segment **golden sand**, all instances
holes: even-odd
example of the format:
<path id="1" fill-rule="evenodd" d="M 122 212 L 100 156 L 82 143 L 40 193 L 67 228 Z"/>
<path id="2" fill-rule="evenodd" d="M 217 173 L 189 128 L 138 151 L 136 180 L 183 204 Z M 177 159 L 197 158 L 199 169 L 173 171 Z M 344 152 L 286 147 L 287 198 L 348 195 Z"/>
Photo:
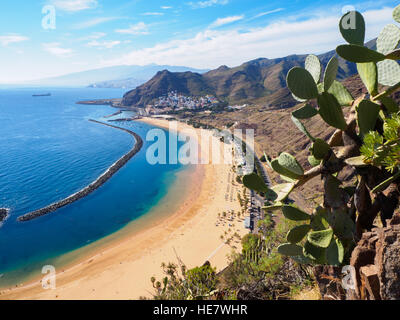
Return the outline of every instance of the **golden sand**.
<path id="1" fill-rule="evenodd" d="M 163 276 L 161 264 L 171 262 L 177 263 L 179 258 L 189 268 L 201 265 L 206 261 L 210 261 L 212 265 L 219 271 L 225 268 L 228 263 L 227 256 L 231 254 L 235 247 L 240 250 L 240 240 L 234 241 L 228 245 L 220 238 L 223 234 L 225 239 L 237 232 L 241 237 L 247 233 L 242 220 L 238 218 L 230 220 L 218 217 L 218 213 L 226 212 L 233 210 L 237 212 L 241 211 L 237 196 L 238 192 L 242 193 L 243 187 L 235 184 L 235 175 L 230 164 L 208 164 L 198 165 L 189 184 L 190 189 L 187 196 L 176 212 L 165 212 L 159 220 L 151 225 L 124 238 L 113 242 L 106 248 L 99 249 L 91 258 L 79 262 L 67 269 L 57 271 L 56 290 L 44 290 L 39 280 L 18 288 L 8 289 L 1 292 L 0 299 L 137 299 L 142 296 L 150 297 L 153 290 L 150 278 L 154 275 L 158 280 Z M 169 121 L 147 118 L 140 120 L 159 127 L 168 128 Z M 183 132 L 187 130 L 194 131 L 192 127 L 179 123 L 178 131 Z M 199 144 L 204 151 L 207 147 L 200 139 Z M 223 149 L 223 144 L 219 143 L 220 153 Z"/>

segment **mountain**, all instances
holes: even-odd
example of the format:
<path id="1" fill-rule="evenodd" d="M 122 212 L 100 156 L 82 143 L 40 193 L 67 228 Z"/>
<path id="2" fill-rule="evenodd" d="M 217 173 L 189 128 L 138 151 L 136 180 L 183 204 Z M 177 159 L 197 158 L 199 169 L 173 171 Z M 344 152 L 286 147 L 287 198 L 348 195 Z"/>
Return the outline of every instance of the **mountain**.
<path id="1" fill-rule="evenodd" d="M 97 82 L 90 85 L 87 87 L 94 88 L 128 88 L 132 89 L 137 87 L 146 82 L 146 80 L 142 79 L 132 78 L 128 78 L 126 79 L 112 80 L 100 82 Z"/>
<path id="2" fill-rule="evenodd" d="M 63 76 L 44 79 L 29 82 L 25 85 L 48 86 L 81 87 L 86 87 L 117 88 L 133 88 L 148 81 L 151 77 L 159 71 L 166 69 L 175 72 L 190 71 L 198 73 L 206 72 L 207 70 L 196 69 L 182 66 L 159 65 L 151 64 L 152 65 L 140 66 L 116 66 L 103 68 L 68 74 Z"/>
<path id="3" fill-rule="evenodd" d="M 293 55 L 282 58 L 272 59 L 261 58 L 247 62 L 239 66 L 232 68 L 223 65 L 217 69 L 201 74 L 190 72 L 173 73 L 168 71 L 159 72 L 148 82 L 125 94 L 122 102 L 123 106 L 144 107 L 158 97 L 175 90 L 182 94 L 195 96 L 206 94 L 211 94 L 230 103 L 258 103 L 270 108 L 287 108 L 292 106 L 296 103 L 286 86 L 286 76 L 289 70 L 296 66 L 304 66 L 307 55 Z M 342 80 L 357 73 L 355 64 L 339 58 L 339 66 L 338 79 Z M 318 56 L 323 66 L 326 66 L 329 61 L 336 53 L 334 50 Z M 377 41 L 373 40 L 366 45 L 373 49 Z"/>
<path id="4" fill-rule="evenodd" d="M 180 93 L 187 95 L 191 95 L 198 96 L 213 92 L 213 88 L 207 85 L 206 80 L 200 73 L 185 72 L 175 73 L 165 70 L 157 73 L 153 78 L 143 85 L 129 92 L 124 96 L 122 104 L 126 106 L 139 106 L 143 107 L 153 100 L 170 91 L 176 90 Z"/>

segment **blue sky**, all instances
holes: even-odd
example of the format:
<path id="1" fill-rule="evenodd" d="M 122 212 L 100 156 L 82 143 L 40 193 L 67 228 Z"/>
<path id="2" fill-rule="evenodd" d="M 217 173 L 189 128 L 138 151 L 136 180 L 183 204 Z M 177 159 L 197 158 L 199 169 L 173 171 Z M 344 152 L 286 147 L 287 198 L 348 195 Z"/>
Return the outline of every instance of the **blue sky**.
<path id="1" fill-rule="evenodd" d="M 364 13 L 367 23 L 367 39 L 376 37 L 385 24 L 392 23 L 391 11 L 399 2 L 382 0 L 370 1 L 312 1 L 306 0 L 278 1 L 256 0 L 189 0 L 185 1 L 167 0 L 160 1 L 150 0 L 14 0 L 2 2 L 0 14 L 0 82 L 14 82 L 60 75 L 68 73 L 115 65 L 143 65 L 152 63 L 187 66 L 201 68 L 213 68 L 223 65 L 234 66 L 259 57 L 275 58 L 292 54 L 319 53 L 334 49 L 342 40 L 338 31 L 338 21 L 344 7 L 349 5 Z M 42 22 L 46 15 L 41 12 L 48 5 L 55 9 L 55 29 L 43 29 Z"/>

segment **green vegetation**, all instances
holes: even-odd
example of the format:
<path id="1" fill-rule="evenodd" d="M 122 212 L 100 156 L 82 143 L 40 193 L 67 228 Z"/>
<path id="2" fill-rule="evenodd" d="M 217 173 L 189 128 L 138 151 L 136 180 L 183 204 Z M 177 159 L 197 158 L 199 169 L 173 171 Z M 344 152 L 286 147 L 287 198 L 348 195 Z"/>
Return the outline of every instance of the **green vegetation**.
<path id="1" fill-rule="evenodd" d="M 306 59 L 305 68 L 296 67 L 290 70 L 287 76 L 287 84 L 294 97 L 303 104 L 298 110 L 292 113 L 292 119 L 301 132 L 311 140 L 309 163 L 312 168 L 306 172 L 294 156 L 285 152 L 275 159 L 264 157 L 270 167 L 282 177 L 287 183 L 270 188 L 264 184 L 262 180 L 253 174 L 243 179 L 245 186 L 256 191 L 263 191 L 274 204 L 264 209 L 270 211 L 279 209 L 288 220 L 302 222 L 288 233 L 286 240 L 278 247 L 278 252 L 299 262 L 314 265 L 324 264 L 337 266 L 349 263 L 349 258 L 356 242 L 361 236 L 363 232 L 371 230 L 378 216 L 384 226 L 387 219 L 392 217 L 398 205 L 399 195 L 398 186 L 400 174 L 400 123 L 399 108 L 391 95 L 400 88 L 400 67 L 397 61 L 400 57 L 398 46 L 400 39 L 400 28 L 392 24 L 384 28 L 377 41 L 377 51 L 365 47 L 365 23 L 362 15 L 357 12 L 349 12 L 340 21 L 340 32 L 349 44 L 340 46 L 336 49 L 337 54 L 348 61 L 356 63 L 358 72 L 369 94 L 354 99 L 345 86 L 336 80 L 338 71 L 338 60 L 335 56 L 328 62 L 323 75 L 321 64 L 316 56 L 310 56 Z M 294 190 L 302 186 L 315 177 L 321 177 L 324 187 L 324 201 L 310 214 L 292 205 L 286 205 L 284 202 Z M 336 129 L 328 141 L 312 136 L 301 120 L 320 116 L 326 124 Z M 346 171 L 354 173 L 357 178 L 353 184 L 343 179 L 341 173 Z M 345 27 L 345 22 L 349 19 L 356 19 L 355 28 Z M 398 22 L 399 5 L 394 11 L 394 19 Z"/>
<path id="2" fill-rule="evenodd" d="M 259 222 L 260 234 L 249 234 L 242 238 L 242 252 L 231 254 L 229 267 L 219 274 L 207 263 L 203 266 L 189 270 L 181 263 L 180 267 L 175 264 L 162 265 L 165 275 L 161 282 L 152 277 L 151 281 L 155 290 L 154 299 L 159 300 L 190 300 L 219 299 L 229 300 L 244 299 L 290 299 L 292 295 L 304 288 L 313 286 L 313 281 L 308 269 L 289 259 L 280 255 L 277 250 L 277 246 L 282 242 L 286 234 L 295 224 L 289 221 L 285 221 L 277 225 L 268 217 L 264 220 Z M 240 237 L 235 233 L 234 238 Z"/>
<path id="3" fill-rule="evenodd" d="M 384 131 L 382 135 L 374 131 L 367 134 L 364 139 L 364 144 L 361 149 L 361 152 L 365 159 L 365 163 L 370 163 L 376 166 L 383 166 L 392 173 L 396 171 L 400 164 L 400 141 L 399 137 L 400 127 L 400 115 L 396 115 L 389 119 L 385 119 L 384 126 L 383 125 Z"/>
<path id="4" fill-rule="evenodd" d="M 293 293 L 298 291 L 302 288 L 312 286 L 312 278 L 308 270 L 292 260 L 279 254 L 277 250 L 278 245 L 283 241 L 287 232 L 295 224 L 287 220 L 277 225 L 268 217 L 264 220 L 259 222 L 261 234 L 250 234 L 242 238 L 242 253 L 231 255 L 231 264 L 221 275 L 221 282 L 223 285 L 224 298 L 241 299 L 255 299 L 259 300 L 280 299 L 289 299 Z"/>
<path id="5" fill-rule="evenodd" d="M 155 290 L 154 299 L 157 300 L 202 300 L 210 297 L 217 288 L 218 280 L 215 270 L 208 264 L 188 270 L 185 265 L 181 264 L 180 266 L 170 263 L 168 265 L 164 264 L 162 266 L 165 276 L 162 281 L 158 281 L 154 278 L 150 279 Z"/>
<path id="6" fill-rule="evenodd" d="M 340 23 L 340 31 L 348 44 L 337 48 L 337 54 L 348 61 L 356 63 L 359 75 L 369 94 L 356 97 L 337 79 L 340 61 L 336 56 L 326 60 L 324 71 L 319 59 L 312 55 L 305 60 L 305 68 L 294 67 L 287 75 L 287 84 L 293 95 L 302 105 L 290 115 L 293 122 L 309 141 L 308 168 L 291 153 L 283 152 L 273 159 L 266 154 L 261 159 L 281 177 L 284 183 L 268 187 L 260 176 L 261 170 L 243 178 L 243 185 L 264 195 L 267 205 L 264 209 L 268 213 L 280 210 L 285 218 L 276 225 L 269 216 L 258 223 L 258 233 L 245 236 L 242 240 L 242 252 L 231 254 L 229 267 L 216 276 L 216 282 L 203 280 L 211 278 L 200 275 L 194 278 L 209 284 L 195 286 L 201 288 L 199 297 L 203 299 L 290 299 L 304 288 L 314 286 L 311 271 L 315 265 L 329 265 L 340 266 L 348 264 L 355 244 L 365 232 L 371 230 L 375 224 L 385 224 L 386 219 L 391 218 L 399 203 L 400 169 L 400 116 L 399 107 L 393 95 L 400 87 L 399 45 L 400 39 L 400 28 L 395 25 L 386 26 L 378 38 L 376 52 L 365 45 L 365 23 L 362 15 L 356 12 L 350 12 L 356 19 L 356 29 L 346 29 Z M 309 183 L 315 178 L 322 180 L 325 193 L 312 212 L 302 209 L 288 201 L 292 192 Z M 319 136 L 307 125 L 324 121 L 330 128 L 329 139 L 324 135 Z M 245 191 L 237 194 L 243 213 L 247 210 L 249 201 Z M 400 5 L 394 12 L 395 21 L 400 22 Z M 182 299 L 194 298 L 193 294 L 181 294 Z M 156 287 L 159 293 L 162 287 L 160 281 Z M 176 285 L 185 286 L 186 281 L 181 281 Z M 181 288 L 175 287 L 176 292 L 182 292 Z M 224 212 L 219 216 L 226 217 L 228 213 Z M 163 297 L 177 297 L 171 294 Z M 226 233 L 221 239 L 228 238 Z"/>

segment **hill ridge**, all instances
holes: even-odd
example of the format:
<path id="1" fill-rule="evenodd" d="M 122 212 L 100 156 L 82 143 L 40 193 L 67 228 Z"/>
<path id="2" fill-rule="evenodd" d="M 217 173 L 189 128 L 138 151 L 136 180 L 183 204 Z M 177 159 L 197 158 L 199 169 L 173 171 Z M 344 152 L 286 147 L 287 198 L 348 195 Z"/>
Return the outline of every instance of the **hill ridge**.
<path id="1" fill-rule="evenodd" d="M 170 91 L 177 91 L 182 94 L 192 96 L 211 94 L 222 100 L 226 100 L 230 103 L 257 103 L 272 108 L 278 109 L 291 107 L 297 103 L 293 98 L 286 86 L 286 75 L 291 68 L 297 66 L 303 66 L 307 55 L 293 55 L 274 59 L 260 58 L 248 61 L 236 67 L 230 68 L 225 65 L 201 74 L 189 71 L 185 72 L 158 72 L 152 79 L 133 90 L 127 92 L 123 97 L 122 104 L 127 107 L 145 107 L 158 97 L 166 94 Z M 356 65 L 339 58 L 339 66 L 338 79 L 342 80 L 357 73 Z M 337 53 L 333 50 L 326 53 L 318 55 L 322 65 L 326 66 L 329 60 Z M 377 44 L 375 39 L 367 43 L 366 46 L 372 48 Z"/>

